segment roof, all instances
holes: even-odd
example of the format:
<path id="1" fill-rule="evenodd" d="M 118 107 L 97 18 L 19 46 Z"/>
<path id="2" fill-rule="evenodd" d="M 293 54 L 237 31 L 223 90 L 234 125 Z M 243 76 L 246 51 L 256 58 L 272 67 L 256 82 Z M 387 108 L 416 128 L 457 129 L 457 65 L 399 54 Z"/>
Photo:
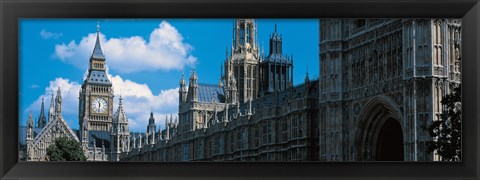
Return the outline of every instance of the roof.
<path id="1" fill-rule="evenodd" d="M 225 97 L 224 96 L 223 88 L 221 86 L 214 84 L 198 84 L 198 100 L 201 102 L 212 102 L 212 98 L 213 100 L 214 98 L 217 103 L 224 102 Z"/>
<path id="2" fill-rule="evenodd" d="M 283 55 L 279 54 L 270 54 L 265 60 L 264 62 L 273 62 L 282 63 L 291 64 L 291 60 L 287 57 Z"/>
<path id="3" fill-rule="evenodd" d="M 281 35 L 279 35 L 276 31 L 276 26 L 275 28 L 275 32 L 271 35 L 271 39 L 274 40 L 278 40 L 276 41 L 280 40 L 281 41 L 282 40 Z"/>
<path id="4" fill-rule="evenodd" d="M 104 54 L 103 54 L 100 43 L 99 39 L 99 35 L 97 32 L 97 37 L 95 45 L 91 58 L 98 60 L 105 60 Z"/>
<path id="5" fill-rule="evenodd" d="M 106 149 L 110 147 L 110 134 L 112 134 L 108 131 L 96 131 L 90 130 L 89 133 L 89 146 L 93 145 L 94 138 L 95 140 L 96 147 L 102 147 L 102 140 Z"/>
<path id="6" fill-rule="evenodd" d="M 87 83 L 94 84 L 111 85 L 111 82 L 109 80 L 107 75 L 105 71 L 93 70 L 91 70 L 86 80 Z"/>

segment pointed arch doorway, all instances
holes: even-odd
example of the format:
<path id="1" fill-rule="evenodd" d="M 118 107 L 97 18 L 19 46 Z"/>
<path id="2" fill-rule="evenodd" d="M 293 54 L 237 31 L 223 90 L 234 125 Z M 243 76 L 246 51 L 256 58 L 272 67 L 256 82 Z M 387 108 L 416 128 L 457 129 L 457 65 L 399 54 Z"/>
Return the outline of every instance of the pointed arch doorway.
<path id="1" fill-rule="evenodd" d="M 355 160 L 360 161 L 404 161 L 404 135 L 403 131 L 400 111 L 396 107 L 394 102 L 389 98 L 385 96 L 378 96 L 369 101 L 360 114 L 356 126 L 355 149 Z"/>

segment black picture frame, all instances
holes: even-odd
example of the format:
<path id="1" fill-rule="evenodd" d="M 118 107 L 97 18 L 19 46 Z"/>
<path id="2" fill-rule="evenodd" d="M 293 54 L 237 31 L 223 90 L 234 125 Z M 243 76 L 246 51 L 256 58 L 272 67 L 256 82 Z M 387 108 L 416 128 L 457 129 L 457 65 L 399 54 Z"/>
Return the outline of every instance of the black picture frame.
<path id="1" fill-rule="evenodd" d="M 37 1 L 25 0 L 1 0 L 0 5 L 0 56 L 0 179 L 64 179 L 68 178 L 83 179 L 87 178 L 92 179 L 102 178 L 119 179 L 175 178 L 192 179 L 230 178 L 243 179 L 317 179 L 321 178 L 334 179 L 480 179 L 479 166 L 479 113 L 479 91 L 480 19 L 480 5 L 477 0 L 307 0 L 179 0 L 175 1 L 171 0 L 156 1 L 150 0 L 137 1 L 133 0 L 120 1 L 92 0 L 41 0 Z M 233 18 L 237 17 L 254 18 L 368 18 L 372 17 L 387 18 L 462 18 L 462 58 L 463 132 L 463 162 L 295 162 L 287 163 L 265 162 L 171 162 L 166 163 L 154 162 L 52 162 L 48 163 L 32 162 L 18 162 L 18 99 L 19 95 L 18 80 L 18 23 L 20 18 L 164 18 Z"/>

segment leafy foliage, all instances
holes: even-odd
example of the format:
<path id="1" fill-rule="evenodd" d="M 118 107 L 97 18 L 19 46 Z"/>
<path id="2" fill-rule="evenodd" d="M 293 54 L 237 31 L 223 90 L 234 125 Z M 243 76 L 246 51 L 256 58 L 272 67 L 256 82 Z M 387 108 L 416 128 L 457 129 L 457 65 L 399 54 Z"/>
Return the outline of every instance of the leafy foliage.
<path id="1" fill-rule="evenodd" d="M 430 142 L 429 149 L 430 152 L 436 150 L 438 155 L 440 155 L 442 161 L 460 161 L 462 156 L 461 151 L 461 85 L 460 87 L 455 88 L 453 93 L 448 95 L 444 96 L 441 102 L 445 109 L 442 113 L 439 120 L 433 122 L 429 129 L 429 134 L 433 137 L 433 141 Z"/>
<path id="2" fill-rule="evenodd" d="M 80 143 L 72 139 L 71 140 L 65 137 L 60 137 L 55 140 L 55 143 L 50 145 L 47 149 L 47 154 L 51 162 L 52 161 L 86 161 L 86 158 L 82 149 Z"/>

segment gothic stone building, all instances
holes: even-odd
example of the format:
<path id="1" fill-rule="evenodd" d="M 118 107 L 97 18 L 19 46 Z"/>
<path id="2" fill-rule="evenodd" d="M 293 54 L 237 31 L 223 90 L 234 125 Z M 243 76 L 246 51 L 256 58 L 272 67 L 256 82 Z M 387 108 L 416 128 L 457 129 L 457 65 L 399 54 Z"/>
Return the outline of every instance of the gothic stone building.
<path id="1" fill-rule="evenodd" d="M 179 108 L 178 119 L 173 123 L 173 118 L 167 119 L 166 129 L 156 133 L 149 131 L 145 137 L 139 136 L 138 139 L 150 139 L 146 141 L 137 142 L 135 138 L 132 151 L 123 154 L 122 160 L 129 161 L 184 161 L 207 160 L 211 161 L 222 160 L 253 161 L 307 161 L 318 160 L 318 80 L 310 81 L 308 74 L 305 78 L 305 83 L 294 87 L 292 83 L 293 75 L 293 58 L 282 54 L 282 36 L 275 31 L 270 38 L 270 51 L 268 56 L 261 54 L 258 46 L 257 27 L 253 19 L 239 19 L 234 22 L 231 54 L 226 57 L 221 69 L 225 69 L 221 76 L 218 84 L 206 84 L 198 82 L 198 76 L 194 70 L 190 77 L 188 87 L 183 76 L 180 81 L 179 96 Z M 152 126 L 151 120 L 148 130 Z"/>
<path id="2" fill-rule="evenodd" d="M 426 161 L 439 160 L 434 154 L 427 152 L 427 146 L 426 142 L 432 140 L 426 128 L 434 121 L 439 119 L 442 108 L 441 101 L 443 96 L 452 92 L 454 87 L 460 85 L 461 37 L 461 21 L 454 19 L 321 19 L 320 24 L 320 97 L 319 101 L 320 129 L 319 139 L 320 149 L 320 160 L 327 161 L 389 160 Z"/>
<path id="3" fill-rule="evenodd" d="M 291 85 L 293 60 L 283 55 L 281 37 L 275 32 L 270 39 L 270 54 L 266 57 L 260 56 L 256 40 L 256 28 L 254 20 L 235 20 L 233 31 L 232 50 L 224 63 L 225 73 L 221 75 L 218 85 L 197 83 L 198 78 L 195 72 L 191 75 L 188 90 L 183 75 L 180 84 L 179 120 L 168 122 L 167 129 L 159 132 L 157 140 L 122 155 L 122 160 L 159 161 L 205 160 L 283 161 L 306 160 L 335 161 L 364 161 L 387 160 L 424 161 L 439 160 L 435 153 L 428 153 L 426 142 L 432 140 L 426 129 L 442 113 L 441 98 L 460 84 L 461 21 L 452 19 L 320 19 L 320 77 L 318 81 L 310 81 L 307 74 L 304 84 L 295 87 Z"/>
<path id="4" fill-rule="evenodd" d="M 113 114 L 113 88 L 105 72 L 105 58 L 101 50 L 97 29 L 97 40 L 90 61 L 89 73 L 79 94 L 79 117 L 80 129 L 77 137 L 61 117 L 61 96 L 57 95 L 56 107 L 52 105 L 48 123 L 44 117 L 39 117 L 39 125 L 47 124 L 35 138 L 32 115 L 27 124 L 27 159 L 34 160 L 45 159 L 45 148 L 59 133 L 80 141 L 89 160 L 132 161 L 195 161 L 199 160 L 280 161 L 355 161 L 390 160 L 421 161 L 439 160 L 438 156 L 427 151 L 426 142 L 431 140 L 426 128 L 434 121 L 439 119 L 442 108 L 441 101 L 443 96 L 453 91 L 454 87 L 460 85 L 461 39 L 461 21 L 453 19 L 320 19 L 320 80 L 310 80 L 307 73 L 304 83 L 293 87 L 293 58 L 282 54 L 282 37 L 275 31 L 270 38 L 269 54 L 265 56 L 258 47 L 257 28 L 254 19 L 239 19 L 234 22 L 231 54 L 228 54 L 221 68 L 221 74 L 218 84 L 199 83 L 195 70 L 190 75 L 188 87 L 183 74 L 180 82 L 178 115 L 174 120 L 172 115 L 165 118 L 165 129 L 156 130 L 155 120 L 151 111 L 146 133 L 130 133 L 121 98 L 117 112 Z"/>

